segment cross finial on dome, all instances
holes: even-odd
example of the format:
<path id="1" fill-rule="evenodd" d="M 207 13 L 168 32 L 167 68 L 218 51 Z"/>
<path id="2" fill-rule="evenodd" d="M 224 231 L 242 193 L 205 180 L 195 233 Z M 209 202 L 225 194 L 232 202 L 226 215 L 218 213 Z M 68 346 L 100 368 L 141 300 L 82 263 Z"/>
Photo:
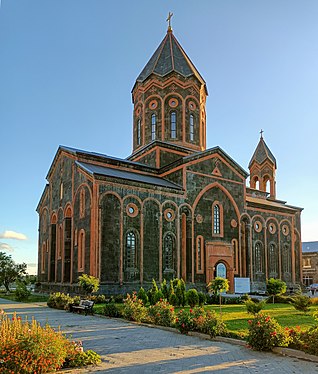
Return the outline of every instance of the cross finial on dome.
<path id="1" fill-rule="evenodd" d="M 168 15 L 168 16 L 166 20 L 168 23 L 168 32 L 170 31 L 171 33 L 172 29 L 171 24 L 171 19 L 173 15 L 174 14 L 169 12 Z"/>

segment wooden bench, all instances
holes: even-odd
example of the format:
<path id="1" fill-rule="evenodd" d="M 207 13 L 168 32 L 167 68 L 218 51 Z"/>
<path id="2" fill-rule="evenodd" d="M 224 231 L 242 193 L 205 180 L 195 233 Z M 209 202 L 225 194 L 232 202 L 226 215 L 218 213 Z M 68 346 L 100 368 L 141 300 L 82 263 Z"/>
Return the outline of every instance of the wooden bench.
<path id="1" fill-rule="evenodd" d="M 93 309 L 94 301 L 88 300 L 80 300 L 80 305 L 70 304 L 70 312 L 79 312 L 79 313 L 83 311 L 85 314 L 86 316 L 88 313 L 93 314 Z"/>

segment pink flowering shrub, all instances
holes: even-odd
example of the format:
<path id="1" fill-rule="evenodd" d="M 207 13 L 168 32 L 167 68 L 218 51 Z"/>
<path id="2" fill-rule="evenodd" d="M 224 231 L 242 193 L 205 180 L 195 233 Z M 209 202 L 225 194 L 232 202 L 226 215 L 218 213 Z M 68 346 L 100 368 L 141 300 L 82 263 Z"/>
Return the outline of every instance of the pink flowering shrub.
<path id="1" fill-rule="evenodd" d="M 147 309 L 143 304 L 142 300 L 138 299 L 136 292 L 135 291 L 132 295 L 128 294 L 127 295 L 126 299 L 124 301 L 124 305 L 122 313 L 124 318 L 128 320 L 140 322 L 146 321 L 147 313 Z"/>
<path id="2" fill-rule="evenodd" d="M 155 305 L 151 305 L 148 309 L 148 316 L 151 323 L 158 325 L 165 326 L 169 327 L 173 325 L 175 321 L 175 318 L 174 307 L 171 305 L 166 301 L 161 299 L 161 300 L 156 303 Z"/>
<path id="3" fill-rule="evenodd" d="M 261 313 L 258 313 L 253 320 L 249 320 L 247 342 L 251 348 L 260 351 L 270 351 L 273 347 L 280 346 L 288 346 L 290 339 L 288 332 L 281 327 L 276 320 L 272 318 Z"/>

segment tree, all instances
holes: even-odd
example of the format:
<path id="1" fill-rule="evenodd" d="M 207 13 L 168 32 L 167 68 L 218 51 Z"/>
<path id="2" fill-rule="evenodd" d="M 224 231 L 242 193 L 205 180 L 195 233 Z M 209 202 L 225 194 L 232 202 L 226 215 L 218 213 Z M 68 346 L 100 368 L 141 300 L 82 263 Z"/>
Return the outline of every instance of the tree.
<path id="1" fill-rule="evenodd" d="M 275 296 L 280 295 L 286 292 L 286 283 L 283 281 L 279 279 L 269 278 L 271 279 L 267 280 L 267 292 L 269 295 L 273 297 L 273 304 L 274 302 Z"/>
<path id="2" fill-rule="evenodd" d="M 10 284 L 21 278 L 22 276 L 26 274 L 26 270 L 27 266 L 25 263 L 19 264 L 17 264 L 12 260 L 11 255 L 7 255 L 3 252 L 0 252 L 0 285 L 4 285 L 4 286 L 9 294 L 10 290 Z"/>
<path id="3" fill-rule="evenodd" d="M 219 277 L 217 277 L 211 281 L 208 285 L 208 290 L 216 295 L 219 295 L 220 312 L 221 314 L 221 303 L 222 299 L 221 296 L 221 292 L 225 292 L 228 291 L 229 287 L 229 283 L 227 279 L 225 278 Z"/>
<path id="4" fill-rule="evenodd" d="M 94 293 L 92 292 L 97 292 L 99 288 L 99 279 L 93 276 L 85 274 L 81 275 L 78 279 L 79 280 L 79 284 L 87 294 Z"/>

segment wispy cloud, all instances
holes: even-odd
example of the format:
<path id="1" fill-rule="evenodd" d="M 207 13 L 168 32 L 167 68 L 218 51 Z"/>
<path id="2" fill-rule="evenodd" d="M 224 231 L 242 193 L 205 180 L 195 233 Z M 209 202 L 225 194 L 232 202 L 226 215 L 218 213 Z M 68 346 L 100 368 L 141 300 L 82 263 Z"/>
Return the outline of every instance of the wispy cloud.
<path id="1" fill-rule="evenodd" d="M 13 247 L 6 243 L 1 243 L 0 241 L 0 251 L 5 251 L 12 252 L 14 251 Z"/>
<path id="2" fill-rule="evenodd" d="M 11 231 L 7 230 L 2 233 L 0 233 L 0 238 L 5 239 L 10 239 L 23 240 L 27 240 L 27 239 L 26 235 L 22 234 L 23 233 L 18 233 L 14 231 Z"/>

